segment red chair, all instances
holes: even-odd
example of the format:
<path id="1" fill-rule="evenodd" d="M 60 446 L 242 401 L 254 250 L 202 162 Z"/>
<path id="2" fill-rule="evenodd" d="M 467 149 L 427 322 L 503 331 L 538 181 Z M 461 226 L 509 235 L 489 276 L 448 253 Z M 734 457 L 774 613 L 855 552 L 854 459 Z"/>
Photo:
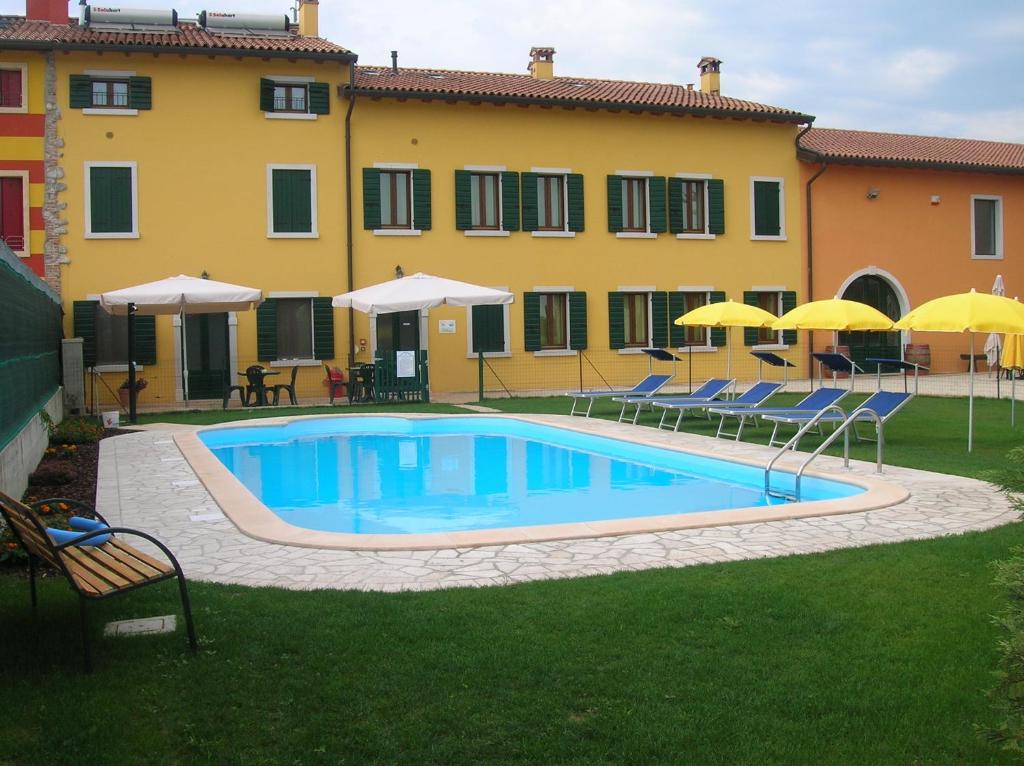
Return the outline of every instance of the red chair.
<path id="1" fill-rule="evenodd" d="M 343 372 L 337 367 L 332 368 L 325 364 L 325 370 L 328 378 L 324 381 L 329 390 L 330 403 L 333 404 L 335 397 L 339 398 L 347 396 L 347 383 Z"/>

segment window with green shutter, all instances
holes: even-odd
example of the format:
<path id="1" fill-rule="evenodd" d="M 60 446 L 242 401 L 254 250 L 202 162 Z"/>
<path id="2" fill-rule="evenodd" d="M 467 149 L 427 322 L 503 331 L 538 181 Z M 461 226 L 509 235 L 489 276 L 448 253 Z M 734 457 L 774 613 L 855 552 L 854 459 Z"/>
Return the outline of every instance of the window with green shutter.
<path id="1" fill-rule="evenodd" d="M 717 179 L 711 179 L 707 181 L 708 227 L 709 234 L 720 235 L 725 234 L 725 218 L 724 181 Z"/>
<path id="2" fill-rule="evenodd" d="M 648 231 L 655 234 L 666 232 L 668 228 L 666 202 L 666 177 L 653 176 L 647 179 L 649 210 L 649 222 Z"/>
<path id="3" fill-rule="evenodd" d="M 367 230 L 375 230 L 381 228 L 381 191 L 380 170 L 373 168 L 363 168 L 363 175 L 363 227 Z"/>
<path id="4" fill-rule="evenodd" d="M 277 341 L 278 337 L 277 326 L 277 299 L 267 298 L 256 308 L 257 332 L 257 360 L 262 361 L 273 361 L 278 359 Z"/>
<path id="5" fill-rule="evenodd" d="M 413 212 L 412 227 L 417 230 L 424 231 L 432 229 L 431 178 L 430 169 L 414 169 L 412 173 L 412 206 Z"/>
<path id="6" fill-rule="evenodd" d="M 672 347 L 680 348 L 689 346 L 704 347 L 711 345 L 709 328 L 697 325 L 676 325 L 675 320 L 684 315 L 711 302 L 709 292 L 703 291 L 680 291 L 668 293 L 668 317 L 670 338 L 669 342 Z M 724 293 L 713 293 L 718 296 L 724 301 Z"/>
<path id="7" fill-rule="evenodd" d="M 520 217 L 519 172 L 503 171 L 501 175 L 502 230 L 511 232 L 520 230 Z"/>
<path id="8" fill-rule="evenodd" d="M 268 78 L 260 78 L 259 83 L 259 108 L 263 113 L 284 115 L 297 114 L 326 115 L 330 113 L 330 88 L 328 83 L 312 82 L 281 82 Z"/>
<path id="9" fill-rule="evenodd" d="M 74 337 L 83 338 L 83 363 L 85 367 L 90 368 L 96 365 L 96 346 L 95 323 L 97 301 L 83 300 L 85 301 L 73 301 L 73 331 Z"/>
<path id="10" fill-rule="evenodd" d="M 583 174 L 569 173 L 566 177 L 567 215 L 567 229 L 571 232 L 583 232 L 585 228 L 584 193 Z"/>
<path id="11" fill-rule="evenodd" d="M 315 168 L 287 166 L 270 166 L 268 170 L 271 189 L 271 204 L 268 237 L 315 237 L 317 233 L 315 203 Z"/>
<path id="12" fill-rule="evenodd" d="M 92 238 L 114 238 L 137 237 L 135 209 L 136 191 L 135 164 L 120 163 L 115 165 L 87 163 L 87 227 L 86 236 Z"/>
<path id="13" fill-rule="evenodd" d="M 675 177 L 668 179 L 668 191 L 669 231 L 678 235 L 689 235 L 704 236 L 710 234 L 724 234 L 724 186 L 722 180 L 697 178 Z"/>
<path id="14" fill-rule="evenodd" d="M 85 367 L 127 365 L 129 352 L 128 345 L 128 316 L 117 316 L 110 314 L 100 307 L 99 302 L 93 299 L 73 302 L 73 334 L 83 339 L 83 362 Z M 135 341 L 135 361 L 138 366 L 156 364 L 156 344 L 155 317 L 150 315 L 136 315 L 134 319 Z"/>
<path id="15" fill-rule="evenodd" d="M 625 348 L 625 312 L 624 308 L 625 300 L 625 293 L 619 292 L 608 292 L 609 343 L 609 348 L 614 350 Z"/>
<path id="16" fill-rule="evenodd" d="M 709 339 L 712 347 L 726 347 L 728 339 L 726 328 L 709 328 Z M 726 299 L 726 295 L 724 291 L 710 291 L 708 294 L 708 303 L 711 304 L 724 302 Z"/>
<path id="17" fill-rule="evenodd" d="M 780 315 L 785 314 L 796 308 L 797 296 L 795 291 L 783 291 L 781 294 L 781 310 Z M 795 345 L 797 342 L 797 331 L 793 330 L 782 330 L 782 343 L 786 345 Z"/>
<path id="18" fill-rule="evenodd" d="M 477 305 L 471 307 L 472 338 L 471 345 L 472 353 L 501 353 L 507 351 L 505 340 L 505 307 L 501 305 Z"/>
<path id="19" fill-rule="evenodd" d="M 758 307 L 776 316 L 780 316 L 796 306 L 796 293 L 792 291 L 744 291 L 744 303 Z M 748 346 L 758 345 L 795 344 L 797 339 L 796 331 L 778 331 L 770 328 L 744 328 L 744 344 Z"/>
<path id="20" fill-rule="evenodd" d="M 530 232 L 538 230 L 538 174 L 524 171 L 521 175 L 521 194 L 522 230 Z"/>
<path id="21" fill-rule="evenodd" d="M 101 77 L 78 74 L 71 74 L 69 80 L 69 107 L 76 109 L 121 109 L 150 110 L 152 106 L 152 81 L 150 77 L 142 76 L 114 77 Z"/>
<path id="22" fill-rule="evenodd" d="M 507 184 L 502 173 L 455 170 L 455 201 L 456 229 L 466 231 L 496 231 L 505 229 L 504 223 L 505 209 L 502 199 Z M 518 178 L 511 183 L 514 193 L 518 192 Z M 518 228 L 518 213 L 516 209 L 514 225 Z"/>
<path id="23" fill-rule="evenodd" d="M 587 330 L 588 332 L 586 292 L 573 292 L 568 294 L 569 326 L 569 348 L 573 350 L 585 350 L 588 344 Z"/>
<path id="24" fill-rule="evenodd" d="M 624 177 L 619 175 L 607 175 L 607 182 L 608 232 L 617 233 L 623 231 L 623 197 L 622 186 L 624 181 Z"/>
<path id="25" fill-rule="evenodd" d="M 669 325 L 668 296 L 667 292 L 658 291 L 650 294 L 651 331 L 650 346 L 658 348 L 666 348 L 669 343 Z"/>
<path id="26" fill-rule="evenodd" d="M 569 349 L 578 350 L 587 348 L 587 320 L 586 293 L 581 292 L 537 293 L 528 292 L 524 294 L 523 306 L 524 312 L 524 346 L 527 351 L 562 350 Z"/>
<path id="27" fill-rule="evenodd" d="M 523 298 L 524 334 L 524 347 L 526 351 L 531 352 L 539 351 L 541 347 L 540 322 L 541 318 L 540 309 L 541 293 L 525 292 Z"/>
<path id="28" fill-rule="evenodd" d="M 782 219 L 782 181 L 778 179 L 752 179 L 752 191 L 753 209 L 752 238 L 784 238 L 785 234 Z"/>
<path id="29" fill-rule="evenodd" d="M 331 297 L 313 297 L 312 302 L 313 358 L 320 360 L 331 359 L 335 358 L 334 341 L 334 314 Z"/>

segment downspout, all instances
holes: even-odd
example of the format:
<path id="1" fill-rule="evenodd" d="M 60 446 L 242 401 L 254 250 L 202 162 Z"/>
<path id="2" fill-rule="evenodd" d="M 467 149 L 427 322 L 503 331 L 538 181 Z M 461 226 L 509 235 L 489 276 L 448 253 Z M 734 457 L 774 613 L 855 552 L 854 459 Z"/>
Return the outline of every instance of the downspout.
<path id="1" fill-rule="evenodd" d="M 814 300 L 813 285 L 813 204 L 812 185 L 829 167 L 827 160 L 815 153 L 816 160 L 821 162 L 821 168 L 809 178 L 805 185 L 806 224 L 807 272 L 807 302 Z M 808 334 L 808 366 L 809 376 L 813 379 L 813 365 L 814 339 L 812 330 Z M 796 136 L 796 146 L 798 154 L 801 150 L 800 140 L 812 127 L 811 123 Z"/>
<path id="2" fill-rule="evenodd" d="M 356 99 L 354 76 L 355 65 L 353 61 L 350 65 L 349 90 L 348 96 L 349 102 L 345 118 L 345 181 L 346 203 L 346 249 L 347 263 L 346 267 L 347 287 L 347 292 L 353 291 L 354 249 L 352 199 L 351 119 Z M 348 366 L 352 367 L 354 363 L 355 346 L 354 323 L 354 309 L 350 306 L 348 310 Z"/>

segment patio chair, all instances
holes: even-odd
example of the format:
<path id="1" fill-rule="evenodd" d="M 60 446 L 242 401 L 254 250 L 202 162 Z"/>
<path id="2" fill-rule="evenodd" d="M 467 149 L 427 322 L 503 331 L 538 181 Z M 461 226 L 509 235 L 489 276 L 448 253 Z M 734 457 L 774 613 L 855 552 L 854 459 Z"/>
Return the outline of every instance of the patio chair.
<path id="1" fill-rule="evenodd" d="M 724 392 L 735 382 L 731 379 L 710 379 L 690 394 L 673 396 L 657 396 L 653 395 L 641 396 L 621 396 L 613 397 L 613 401 L 622 403 L 619 419 L 621 423 L 625 416 L 626 408 L 633 404 L 636 408 L 631 422 L 636 425 L 642 407 L 655 401 L 684 403 L 709 402 L 715 399 Z"/>
<path id="2" fill-rule="evenodd" d="M 877 391 L 852 411 L 851 415 L 857 415 L 852 427 L 855 440 L 876 441 L 880 436 L 879 430 L 884 428 L 884 424 L 908 403 L 915 394 L 895 392 Z M 797 413 L 766 415 L 764 419 L 776 423 L 768 446 L 777 446 L 776 437 L 780 425 L 787 424 L 801 426 L 813 418 L 816 413 L 803 412 Z M 875 437 L 861 436 L 856 429 L 859 422 L 874 422 L 876 427 Z M 835 425 L 843 422 L 847 416 L 834 412 L 823 415 L 819 423 L 830 423 Z M 876 422 L 866 411 L 874 411 L 880 417 L 880 422 Z M 792 446 L 794 450 L 798 448 L 798 442 Z"/>
<path id="3" fill-rule="evenodd" d="M 327 377 L 325 381 L 328 388 L 330 405 L 333 404 L 335 397 L 345 397 L 347 385 L 344 374 L 338 367 L 331 368 L 324 362 L 324 366 Z"/>
<path id="4" fill-rule="evenodd" d="M 264 376 L 265 368 L 259 365 L 252 365 L 246 368 L 245 374 L 247 382 L 245 393 L 245 402 L 247 406 L 255 395 L 258 404 L 262 405 L 266 403 L 266 392 L 264 380 Z"/>
<path id="5" fill-rule="evenodd" d="M 758 407 L 782 388 L 784 384 L 780 382 L 759 381 L 734 400 L 717 400 L 701 402 L 689 402 L 681 401 L 675 402 L 670 399 L 663 400 L 658 398 L 651 401 L 652 408 L 662 408 L 664 412 L 658 425 L 659 430 L 663 428 L 668 414 L 672 411 L 679 411 L 672 431 L 677 431 L 686 412 L 692 410 L 704 410 L 710 420 L 712 412 L 723 406 L 731 409 Z"/>
<path id="6" fill-rule="evenodd" d="M 109 527 L 104 518 L 82 502 L 63 498 L 36 501 L 30 507 L 0 492 L 0 514 L 28 555 L 30 594 L 33 608 L 37 606 L 36 581 L 36 561 L 51 565 L 60 572 L 79 596 L 84 665 L 87 672 L 92 670 L 87 614 L 89 602 L 106 598 L 169 579 L 177 579 L 190 649 L 195 654 L 197 644 L 185 577 L 177 560 L 165 545 L 147 533 L 122 527 Z M 65 542 L 52 540 L 37 512 L 43 506 L 58 503 L 82 517 L 93 517 L 104 525 Z M 163 562 L 123 542 L 125 535 L 140 537 L 159 549 L 168 561 Z M 105 536 L 109 539 L 98 543 Z"/>
<path id="7" fill-rule="evenodd" d="M 835 388 L 820 388 L 813 391 L 800 401 L 789 407 L 749 407 L 743 408 L 717 407 L 712 411 L 721 417 L 716 437 L 733 436 L 737 442 L 742 438 L 743 429 L 749 419 L 757 426 L 757 418 L 769 415 L 784 415 L 792 413 L 808 413 L 815 414 L 826 407 L 836 403 L 851 392 L 847 390 Z M 726 418 L 734 418 L 738 420 L 737 430 L 734 434 L 724 431 Z"/>
<path id="8" fill-rule="evenodd" d="M 570 415 L 580 414 L 585 417 L 589 417 L 594 401 L 598 399 L 631 396 L 647 397 L 655 394 L 674 376 L 661 374 L 650 374 L 631 389 L 626 390 L 568 392 L 564 395 L 574 398 Z M 577 404 L 582 401 L 588 401 L 588 406 L 585 412 L 576 413 Z"/>
<path id="9" fill-rule="evenodd" d="M 286 384 L 275 384 L 271 389 L 273 396 L 273 404 L 278 406 L 280 394 L 284 392 L 288 394 L 291 405 L 297 405 L 297 397 L 295 391 L 295 387 L 298 370 L 298 366 L 294 366 L 291 371 L 290 383 Z"/>

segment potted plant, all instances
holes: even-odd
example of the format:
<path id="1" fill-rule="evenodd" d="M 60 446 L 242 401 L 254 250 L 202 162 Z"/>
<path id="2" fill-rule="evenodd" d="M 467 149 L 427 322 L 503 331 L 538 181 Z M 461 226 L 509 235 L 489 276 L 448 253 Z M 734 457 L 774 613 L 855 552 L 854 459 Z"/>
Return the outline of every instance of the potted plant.
<path id="1" fill-rule="evenodd" d="M 127 411 L 129 408 L 129 399 L 130 387 L 129 380 L 125 379 L 119 387 L 118 392 L 121 407 Z M 136 393 L 140 392 L 148 386 L 148 381 L 144 378 L 136 377 L 135 382 L 135 389 Z"/>

